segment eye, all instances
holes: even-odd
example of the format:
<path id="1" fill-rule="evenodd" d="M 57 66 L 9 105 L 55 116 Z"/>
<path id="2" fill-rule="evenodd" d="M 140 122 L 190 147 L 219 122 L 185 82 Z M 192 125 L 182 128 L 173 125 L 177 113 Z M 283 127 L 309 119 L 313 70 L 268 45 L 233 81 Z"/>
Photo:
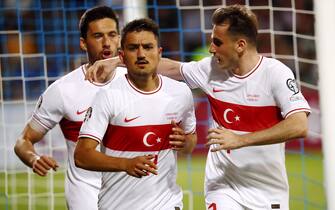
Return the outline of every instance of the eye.
<path id="1" fill-rule="evenodd" d="M 143 45 L 143 47 L 146 51 L 147 50 L 153 49 L 153 45 L 151 44 L 145 44 L 147 45 Z"/>
<path id="2" fill-rule="evenodd" d="M 111 32 L 110 34 L 109 32 L 109 36 L 113 38 L 118 36 L 119 35 L 115 32 Z"/>
<path id="3" fill-rule="evenodd" d="M 137 45 L 128 45 L 127 48 L 127 50 L 131 51 L 135 51 L 138 47 Z"/>
<path id="4" fill-rule="evenodd" d="M 93 34 L 93 37 L 96 38 L 101 38 L 102 36 L 102 34 L 100 33 L 97 33 Z"/>
<path id="5" fill-rule="evenodd" d="M 212 42 L 215 46 L 219 47 L 224 43 L 222 41 L 216 38 L 214 38 L 213 37 Z"/>

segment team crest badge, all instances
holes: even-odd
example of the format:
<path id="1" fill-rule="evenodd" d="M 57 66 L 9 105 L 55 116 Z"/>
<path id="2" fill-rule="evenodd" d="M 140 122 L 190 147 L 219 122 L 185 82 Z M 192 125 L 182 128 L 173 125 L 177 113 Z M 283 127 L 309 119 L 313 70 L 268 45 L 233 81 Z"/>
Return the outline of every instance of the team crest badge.
<path id="1" fill-rule="evenodd" d="M 295 80 L 290 78 L 290 80 L 289 78 L 286 82 L 287 86 L 294 94 L 294 95 L 298 93 L 299 93 L 299 89 L 297 84 Z"/>
<path id="2" fill-rule="evenodd" d="M 92 107 L 89 107 L 86 112 L 84 120 L 85 122 L 89 120 L 91 118 L 92 112 Z"/>
<path id="3" fill-rule="evenodd" d="M 37 104 L 37 108 L 38 110 L 41 106 L 43 99 L 43 98 L 44 97 L 40 96 L 38 101 Z"/>

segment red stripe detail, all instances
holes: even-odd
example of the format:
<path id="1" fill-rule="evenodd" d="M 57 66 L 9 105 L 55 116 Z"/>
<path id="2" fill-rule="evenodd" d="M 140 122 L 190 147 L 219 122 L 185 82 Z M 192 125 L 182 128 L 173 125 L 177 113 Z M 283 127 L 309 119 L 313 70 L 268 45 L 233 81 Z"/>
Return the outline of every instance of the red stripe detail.
<path id="1" fill-rule="evenodd" d="M 35 114 L 34 113 L 32 117 L 37 121 L 44 127 L 49 130 L 52 128 L 43 123 L 39 117 Z"/>
<path id="2" fill-rule="evenodd" d="M 256 71 L 260 65 L 263 59 L 263 56 L 261 56 L 257 64 L 256 65 L 250 72 L 243 76 L 238 76 L 240 75 L 233 74 L 236 78 L 240 79 L 244 79 L 248 77 Z"/>
<path id="3" fill-rule="evenodd" d="M 147 95 L 153 94 L 157 92 L 161 89 L 162 85 L 162 81 L 163 82 L 160 76 L 161 75 L 157 75 L 159 80 L 159 85 L 155 90 L 146 92 L 147 91 L 143 91 L 137 88 L 129 79 L 127 75 L 127 73 L 125 76 L 127 80 L 127 81 L 132 88 L 136 91 L 142 94 Z"/>
<path id="4" fill-rule="evenodd" d="M 79 133 L 82 123 L 81 121 L 71 121 L 64 118 L 59 122 L 59 124 L 61 129 L 63 133 L 65 138 L 68 140 L 75 142 L 77 142 Z"/>
<path id="5" fill-rule="evenodd" d="M 296 109 L 292 110 L 286 114 L 284 118 L 286 118 L 290 115 L 297 112 L 305 112 L 309 113 L 312 111 L 310 109 L 304 108 L 298 108 L 300 109 Z"/>
<path id="6" fill-rule="evenodd" d="M 169 135 L 172 134 L 172 124 L 165 124 L 161 125 L 151 125 L 130 127 L 126 127 L 113 125 L 109 125 L 103 139 L 103 145 L 110 149 L 121 151 L 136 151 L 140 152 L 147 151 L 157 151 L 164 150 L 170 148 L 169 139 Z M 146 146 L 144 140 L 145 135 L 150 132 L 154 133 L 147 136 L 147 143 L 153 146 Z M 160 142 L 157 142 L 157 138 L 160 138 Z"/>
<path id="7" fill-rule="evenodd" d="M 283 119 L 279 108 L 275 106 L 247 106 L 220 101 L 208 95 L 207 96 L 211 105 L 212 115 L 215 121 L 220 125 L 226 128 L 238 131 L 252 132 L 262 130 L 271 127 L 279 122 Z M 224 116 L 226 110 L 226 121 Z"/>

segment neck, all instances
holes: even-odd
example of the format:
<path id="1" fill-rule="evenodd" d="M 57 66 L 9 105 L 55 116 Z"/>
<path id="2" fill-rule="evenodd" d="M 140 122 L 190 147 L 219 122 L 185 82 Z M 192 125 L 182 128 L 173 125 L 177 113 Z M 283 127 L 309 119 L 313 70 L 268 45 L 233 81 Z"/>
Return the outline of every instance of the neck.
<path id="1" fill-rule="evenodd" d="M 141 75 L 141 76 L 129 74 L 129 71 L 127 75 L 129 80 L 136 88 L 137 88 L 145 92 L 150 92 L 156 90 L 159 86 L 160 82 L 157 73 L 155 73 L 149 76 Z"/>
<path id="2" fill-rule="evenodd" d="M 238 67 L 233 70 L 233 73 L 240 76 L 243 76 L 247 74 L 254 69 L 259 61 L 260 57 L 260 55 L 256 52 L 258 51 L 253 51 L 255 52 L 249 52 L 245 54 L 244 54 L 240 57 L 240 61 L 239 62 Z"/>

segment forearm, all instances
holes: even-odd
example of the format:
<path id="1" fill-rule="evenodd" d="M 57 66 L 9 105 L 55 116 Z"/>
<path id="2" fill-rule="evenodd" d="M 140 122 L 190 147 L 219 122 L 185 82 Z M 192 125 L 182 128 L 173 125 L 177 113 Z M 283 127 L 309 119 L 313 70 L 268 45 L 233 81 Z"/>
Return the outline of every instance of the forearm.
<path id="1" fill-rule="evenodd" d="M 30 167 L 32 167 L 34 161 L 39 157 L 34 148 L 32 142 L 26 140 L 21 136 L 17 141 L 15 145 L 14 150 L 16 154 L 20 159 L 23 163 Z"/>
<path id="2" fill-rule="evenodd" d="M 180 69 L 181 63 L 177 61 L 172 60 L 167 58 L 161 58 L 161 59 L 157 68 L 158 72 L 159 73 L 170 78 L 177 80 L 183 80 L 182 75 L 181 77 Z"/>
<path id="3" fill-rule="evenodd" d="M 243 143 L 244 141 L 244 146 L 261 145 L 280 143 L 296 138 L 301 138 L 306 137 L 308 129 L 308 123 L 306 115 L 304 112 L 300 112 L 294 114 L 286 119 L 282 121 L 270 128 L 260 131 L 246 134 L 241 136 Z"/>
<path id="4" fill-rule="evenodd" d="M 96 150 L 91 148 L 87 148 L 87 149 L 83 148 L 77 149 L 77 147 L 74 154 L 75 164 L 76 166 L 87 170 L 96 171 L 109 171 L 114 172 L 125 171 L 125 158 L 112 157 L 104 154 Z"/>

